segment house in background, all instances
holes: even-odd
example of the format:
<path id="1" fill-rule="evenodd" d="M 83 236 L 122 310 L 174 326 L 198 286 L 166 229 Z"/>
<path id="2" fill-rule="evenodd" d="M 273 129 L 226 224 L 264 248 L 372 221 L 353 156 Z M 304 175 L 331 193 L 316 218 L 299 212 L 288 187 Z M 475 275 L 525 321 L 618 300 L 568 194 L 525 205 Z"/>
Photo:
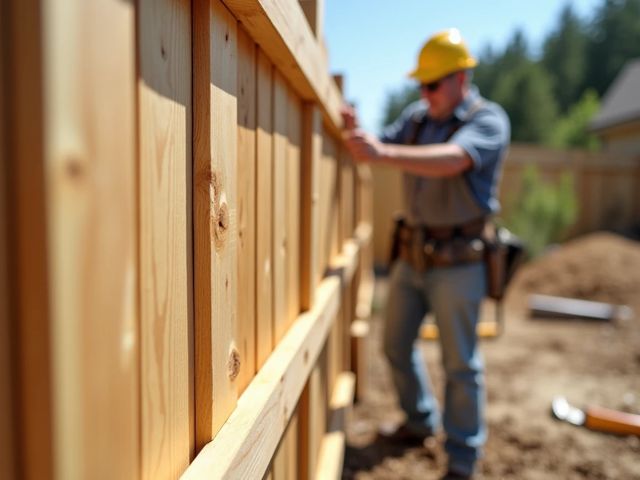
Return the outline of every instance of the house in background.
<path id="1" fill-rule="evenodd" d="M 608 89 L 603 97 L 601 109 L 591 122 L 589 129 L 601 139 L 604 150 L 611 153 L 618 153 L 630 155 L 640 155 L 640 57 L 627 63 Z"/>

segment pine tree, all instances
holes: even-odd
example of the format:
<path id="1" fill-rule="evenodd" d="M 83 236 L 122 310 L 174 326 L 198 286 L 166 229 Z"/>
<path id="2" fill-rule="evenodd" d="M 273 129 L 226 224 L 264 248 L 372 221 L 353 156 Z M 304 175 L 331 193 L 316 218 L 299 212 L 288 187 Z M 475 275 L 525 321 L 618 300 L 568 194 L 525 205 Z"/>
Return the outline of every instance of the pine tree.
<path id="1" fill-rule="evenodd" d="M 594 87 L 600 96 L 602 96 L 628 60 L 640 56 L 640 0 L 604 0 L 602 5 L 597 11 L 591 28 L 588 52 L 589 63 L 585 85 Z"/>
<path id="2" fill-rule="evenodd" d="M 573 10 L 569 3 L 563 10 L 560 17 L 557 29 L 546 38 L 543 48 L 542 64 L 553 77 L 553 92 L 559 108 L 562 113 L 566 112 L 570 106 L 580 98 L 582 89 L 585 83 L 585 77 L 587 65 L 587 44 L 588 40 L 586 27 Z"/>

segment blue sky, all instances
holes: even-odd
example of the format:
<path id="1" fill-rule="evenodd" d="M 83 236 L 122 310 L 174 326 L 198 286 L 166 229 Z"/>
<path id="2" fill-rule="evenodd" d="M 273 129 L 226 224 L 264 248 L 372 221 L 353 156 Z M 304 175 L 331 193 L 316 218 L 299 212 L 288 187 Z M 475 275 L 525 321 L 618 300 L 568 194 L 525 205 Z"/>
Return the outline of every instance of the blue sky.
<path id="1" fill-rule="evenodd" d="M 539 48 L 545 35 L 554 29 L 561 10 L 568 2 L 582 18 L 591 18 L 594 11 L 604 0 L 441 0 L 437 2 L 426 0 L 325 0 L 325 20 L 324 29 L 329 53 L 331 73 L 344 73 L 346 98 L 356 103 L 362 125 L 369 130 L 377 132 L 384 102 L 388 92 L 395 90 L 407 83 L 406 73 L 413 68 L 418 53 L 423 43 L 432 33 L 450 27 L 458 27 L 473 54 L 478 55 L 487 44 L 502 50 L 516 27 L 523 29 L 533 50 Z"/>

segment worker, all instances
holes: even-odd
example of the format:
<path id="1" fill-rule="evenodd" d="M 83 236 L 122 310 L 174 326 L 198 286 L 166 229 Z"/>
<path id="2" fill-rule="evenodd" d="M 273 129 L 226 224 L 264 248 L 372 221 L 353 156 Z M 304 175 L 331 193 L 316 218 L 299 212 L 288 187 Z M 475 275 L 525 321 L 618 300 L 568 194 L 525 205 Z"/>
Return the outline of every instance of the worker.
<path id="1" fill-rule="evenodd" d="M 385 438 L 407 445 L 419 445 L 443 427 L 446 438 L 444 447 L 448 457 L 448 467 L 443 479 L 471 479 L 486 439 L 484 371 L 476 333 L 480 306 L 486 290 L 485 239 L 491 235 L 491 218 L 499 209 L 497 190 L 502 164 L 510 140 L 510 124 L 507 116 L 500 106 L 481 97 L 477 87 L 471 83 L 476 60 L 470 54 L 458 30 L 451 29 L 434 34 L 425 44 L 418 55 L 417 67 L 408 75 L 419 83 L 421 99 L 407 107 L 393 124 L 385 128 L 380 138 L 358 129 L 355 109 L 343 107 L 346 146 L 355 161 L 395 168 L 403 172 L 404 216 L 397 221 L 394 234 L 395 258 L 391 266 L 384 334 L 384 352 L 390 364 L 393 380 L 406 421 Z M 423 318 L 429 310 L 435 315 L 446 381 L 442 418 L 420 351 L 415 344 Z"/>

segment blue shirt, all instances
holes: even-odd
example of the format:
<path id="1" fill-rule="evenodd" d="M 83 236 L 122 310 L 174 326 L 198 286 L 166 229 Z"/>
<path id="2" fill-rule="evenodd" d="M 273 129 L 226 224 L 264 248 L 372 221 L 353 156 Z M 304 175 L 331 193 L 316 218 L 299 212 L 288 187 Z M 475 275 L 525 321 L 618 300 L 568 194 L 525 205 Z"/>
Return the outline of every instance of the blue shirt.
<path id="1" fill-rule="evenodd" d="M 404 144 L 411 142 L 412 132 L 415 132 L 416 118 L 427 117 L 414 143 L 421 145 L 448 142 L 457 144 L 467 152 L 473 161 L 473 167 L 458 176 L 436 178 L 404 173 L 404 190 L 405 212 L 410 223 L 434 226 L 456 225 L 498 212 L 500 207 L 497 197 L 503 162 L 510 140 L 510 124 L 507 115 L 500 106 L 481 97 L 476 87 L 472 86 L 462 102 L 457 106 L 451 118 L 441 121 L 429 118 L 427 104 L 421 100 L 409 105 L 395 122 L 384 129 L 381 142 Z M 460 128 L 447 140 L 453 128 L 463 122 Z"/>

